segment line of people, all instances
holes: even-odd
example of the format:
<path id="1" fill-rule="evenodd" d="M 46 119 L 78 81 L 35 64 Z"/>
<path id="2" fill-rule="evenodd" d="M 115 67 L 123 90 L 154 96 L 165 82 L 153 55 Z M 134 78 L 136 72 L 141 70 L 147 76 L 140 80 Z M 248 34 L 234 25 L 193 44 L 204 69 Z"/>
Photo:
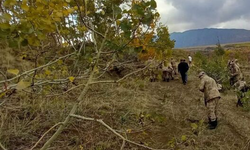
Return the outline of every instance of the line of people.
<path id="1" fill-rule="evenodd" d="M 174 80 L 174 76 L 178 75 L 177 74 L 177 72 L 179 72 L 181 76 L 183 84 L 185 85 L 187 82 L 187 73 L 189 69 L 189 64 L 184 60 L 186 59 L 181 59 L 179 65 L 178 63 L 178 68 L 174 59 L 175 58 L 171 58 L 170 63 L 167 63 L 165 60 L 161 61 L 155 60 L 151 58 L 147 61 L 147 64 L 149 64 L 149 69 L 148 69 L 150 76 L 150 80 L 151 82 L 155 82 L 156 81 L 159 74 L 159 72 L 162 76 L 162 80 L 168 82 L 171 80 Z M 189 59 L 190 65 L 191 63 Z"/>

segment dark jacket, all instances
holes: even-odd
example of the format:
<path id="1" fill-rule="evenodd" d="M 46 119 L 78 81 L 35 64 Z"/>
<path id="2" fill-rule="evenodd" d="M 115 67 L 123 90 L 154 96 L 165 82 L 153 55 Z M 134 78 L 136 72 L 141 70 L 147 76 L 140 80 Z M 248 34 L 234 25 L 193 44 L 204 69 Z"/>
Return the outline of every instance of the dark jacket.
<path id="1" fill-rule="evenodd" d="M 178 66 L 178 71 L 181 73 L 186 73 L 189 69 L 189 67 L 187 63 L 185 62 L 180 62 Z"/>

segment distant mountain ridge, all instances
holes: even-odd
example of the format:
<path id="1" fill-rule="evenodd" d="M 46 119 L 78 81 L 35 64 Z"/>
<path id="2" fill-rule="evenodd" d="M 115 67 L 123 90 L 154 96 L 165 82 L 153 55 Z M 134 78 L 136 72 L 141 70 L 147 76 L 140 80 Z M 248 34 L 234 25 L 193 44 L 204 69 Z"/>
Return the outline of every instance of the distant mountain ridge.
<path id="1" fill-rule="evenodd" d="M 200 29 L 190 30 L 183 32 L 175 32 L 169 35 L 171 39 L 176 41 L 175 44 L 175 48 L 193 47 L 197 46 L 214 45 L 218 43 L 218 39 L 219 40 L 221 44 L 231 43 L 244 42 L 249 42 L 250 40 L 250 30 L 240 29 L 222 29 L 210 28 L 206 28 L 204 29 Z"/>

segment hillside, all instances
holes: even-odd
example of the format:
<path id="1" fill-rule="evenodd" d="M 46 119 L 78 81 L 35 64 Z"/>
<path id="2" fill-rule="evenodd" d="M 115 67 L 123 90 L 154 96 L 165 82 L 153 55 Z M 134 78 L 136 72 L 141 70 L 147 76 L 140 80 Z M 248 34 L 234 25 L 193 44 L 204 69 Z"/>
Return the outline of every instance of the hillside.
<path id="1" fill-rule="evenodd" d="M 213 131 L 206 129 L 206 109 L 203 103 L 202 94 L 197 88 L 199 81 L 192 70 L 189 75 L 189 81 L 187 85 L 182 85 L 178 75 L 174 81 L 166 82 L 151 82 L 139 79 L 130 78 L 130 80 L 119 85 L 113 84 L 112 86 L 108 85 L 95 86 L 91 87 L 91 91 L 88 95 L 88 102 L 86 102 L 78 109 L 78 114 L 88 117 L 100 118 L 119 133 L 125 135 L 127 139 L 140 143 L 144 145 L 160 149 L 220 149 L 224 150 L 231 149 L 243 149 L 247 150 L 249 147 L 250 130 L 249 126 L 250 122 L 250 114 L 235 106 L 236 99 L 233 93 L 225 93 L 220 103 L 219 116 L 219 125 L 217 129 Z M 6 148 L 18 150 L 30 149 L 37 141 L 46 130 L 65 117 L 65 113 L 60 113 L 61 109 L 68 112 L 75 96 L 74 92 L 70 92 L 66 94 L 52 97 L 53 100 L 49 97 L 45 99 L 36 99 L 36 103 L 32 102 L 35 97 L 31 96 L 21 99 L 18 98 L 22 95 L 18 94 L 6 103 L 1 109 L 0 114 L 5 120 L 1 135 Z M 69 125 L 55 143 L 51 149 L 72 150 L 82 149 L 115 150 L 119 149 L 122 142 L 117 136 L 105 128 L 100 124 L 93 122 L 77 120 Z M 136 149 L 134 150 L 146 149 L 127 143 L 124 147 L 125 150 Z M 43 143 L 56 130 L 54 129 L 40 142 Z M 9 113 L 8 117 L 3 115 L 7 110 Z M 39 143 L 37 147 L 42 146 Z"/>
<path id="2" fill-rule="evenodd" d="M 250 32 L 249 30 L 239 29 L 216 29 L 210 28 L 212 29 L 205 28 L 207 29 L 188 30 L 190 31 L 180 32 L 175 32 L 170 35 L 170 37 L 171 39 L 176 41 L 175 46 L 175 48 L 192 47 L 197 46 L 214 45 L 219 42 L 217 41 L 219 40 L 221 44 L 231 43 L 244 42 L 249 42 L 250 40 Z"/>
<path id="3" fill-rule="evenodd" d="M 85 101 L 80 105 L 77 111 L 77 115 L 103 120 L 104 123 L 113 129 L 112 131 L 108 128 L 99 122 L 72 118 L 70 122 L 52 145 L 50 149 L 55 150 L 59 149 L 64 150 L 80 150 L 84 149 L 93 150 L 116 150 L 121 148 L 122 141 L 113 131 L 127 138 L 127 140 L 141 144 L 146 147 L 137 146 L 128 142 L 124 145 L 123 150 L 141 150 L 153 148 L 158 149 L 202 149 L 206 150 L 213 149 L 222 149 L 249 150 L 250 128 L 249 129 L 250 120 L 250 114 L 243 109 L 235 107 L 236 99 L 235 92 L 229 91 L 222 93 L 222 98 L 220 102 L 219 117 L 219 125 L 217 129 L 213 131 L 206 129 L 207 121 L 206 110 L 203 100 L 203 94 L 198 90 L 199 80 L 195 68 L 191 68 L 188 77 L 188 85 L 182 85 L 179 75 L 175 76 L 175 80 L 168 82 L 163 82 L 159 80 L 156 82 L 149 82 L 146 70 L 128 78 L 121 83 L 95 84 L 91 85 Z M 0 102 L 0 117 L 1 129 L 0 136 L 1 142 L 7 149 L 23 150 L 30 149 L 35 146 L 34 150 L 40 149 L 49 138 L 56 132 L 57 126 L 67 115 L 82 89 L 81 85 L 84 85 L 84 81 L 76 80 L 76 85 L 68 83 L 68 90 L 63 92 L 61 86 L 47 90 L 45 95 L 39 91 L 27 90 L 15 92 L 9 99 L 2 98 Z M 9 68 L 13 65 L 18 68 L 24 67 L 20 64 L 26 64 L 27 67 L 30 62 L 23 61 L 18 62 L 17 60 L 5 65 Z M 186 51 L 174 51 L 175 58 L 187 56 Z M 249 66 L 245 64 L 243 71 L 245 76 L 249 76 Z M 140 65 L 137 62 L 130 62 L 129 67 Z M 115 75 L 108 78 L 111 79 L 117 78 Z M 10 53 L 8 58 L 15 57 Z M 1 51 L 6 54 L 9 51 Z"/>

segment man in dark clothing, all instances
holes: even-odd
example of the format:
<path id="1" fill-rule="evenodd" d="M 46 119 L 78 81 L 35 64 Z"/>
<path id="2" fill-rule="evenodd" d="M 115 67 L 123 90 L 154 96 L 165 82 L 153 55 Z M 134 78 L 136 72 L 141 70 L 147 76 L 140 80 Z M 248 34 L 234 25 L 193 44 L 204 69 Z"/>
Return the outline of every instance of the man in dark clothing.
<path id="1" fill-rule="evenodd" d="M 189 69 L 188 63 L 185 62 L 185 59 L 181 59 L 181 60 L 178 66 L 178 71 L 181 75 L 184 86 L 187 82 L 187 74 L 186 74 Z"/>

